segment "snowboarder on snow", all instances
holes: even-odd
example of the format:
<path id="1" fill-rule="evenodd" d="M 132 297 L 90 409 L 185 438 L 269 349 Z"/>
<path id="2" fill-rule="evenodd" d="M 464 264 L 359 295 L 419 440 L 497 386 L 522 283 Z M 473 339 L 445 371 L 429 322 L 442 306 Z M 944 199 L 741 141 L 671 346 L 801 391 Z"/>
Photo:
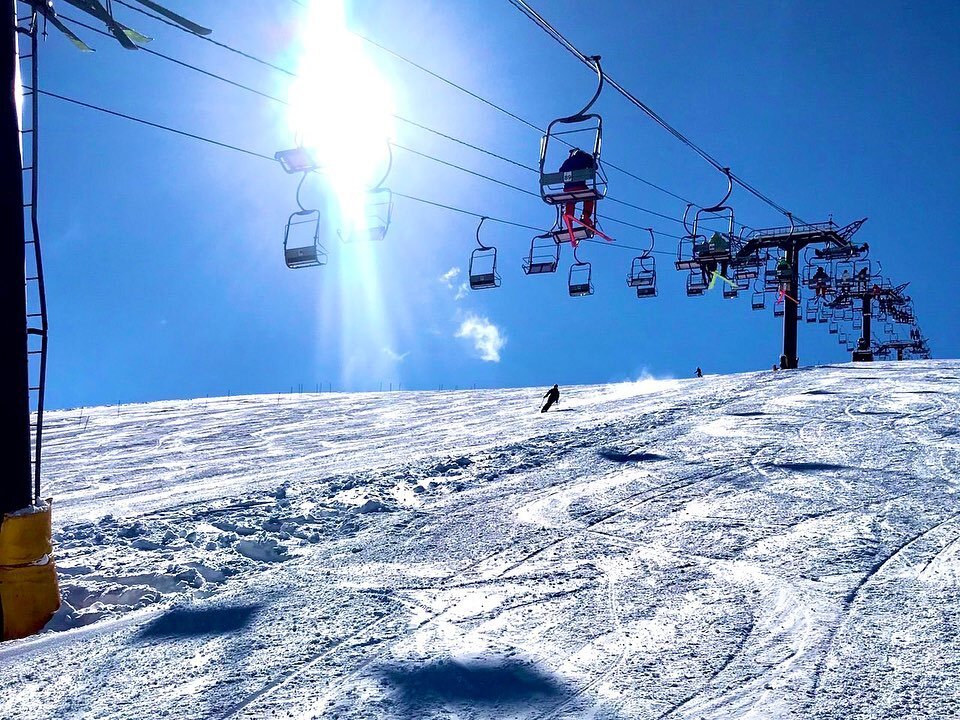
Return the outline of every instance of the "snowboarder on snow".
<path id="1" fill-rule="evenodd" d="M 557 383 L 544 394 L 542 399 L 546 399 L 546 403 L 543 404 L 541 411 L 543 413 L 547 412 L 553 404 L 559 401 L 560 393 Z"/>

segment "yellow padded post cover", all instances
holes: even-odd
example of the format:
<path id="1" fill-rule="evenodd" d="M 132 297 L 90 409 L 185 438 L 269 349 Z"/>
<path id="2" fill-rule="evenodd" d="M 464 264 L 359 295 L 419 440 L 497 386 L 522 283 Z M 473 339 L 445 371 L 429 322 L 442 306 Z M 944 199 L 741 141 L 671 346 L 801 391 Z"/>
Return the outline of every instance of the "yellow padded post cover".
<path id="1" fill-rule="evenodd" d="M 36 633 L 45 625 L 60 606 L 60 600 L 56 571 L 51 552 L 51 509 L 49 501 L 45 506 L 5 515 L 0 526 L 0 617 L 2 621 L 2 640 L 21 638 Z"/>

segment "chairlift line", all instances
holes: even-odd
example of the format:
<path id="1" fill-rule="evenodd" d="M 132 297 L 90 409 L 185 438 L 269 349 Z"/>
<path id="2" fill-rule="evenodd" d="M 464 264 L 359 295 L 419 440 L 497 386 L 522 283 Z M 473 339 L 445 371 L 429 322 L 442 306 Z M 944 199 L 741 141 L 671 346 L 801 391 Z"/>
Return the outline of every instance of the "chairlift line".
<path id="1" fill-rule="evenodd" d="M 651 108 L 605 73 L 606 82 L 673 136 L 691 149 L 720 172 L 728 172 L 730 177 L 738 184 L 756 197 L 783 214 L 789 214 L 787 210 L 741 178 L 727 170 L 723 165 L 695 143 L 672 126 Z M 588 67 L 593 67 L 592 58 L 584 54 L 537 12 L 524 0 L 507 0 L 512 5 Z"/>

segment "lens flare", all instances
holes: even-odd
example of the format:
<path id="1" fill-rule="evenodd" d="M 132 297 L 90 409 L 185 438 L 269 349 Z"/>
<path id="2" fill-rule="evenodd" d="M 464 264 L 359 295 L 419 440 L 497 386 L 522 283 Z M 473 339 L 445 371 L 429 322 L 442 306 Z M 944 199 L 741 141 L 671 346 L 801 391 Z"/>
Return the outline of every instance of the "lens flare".
<path id="1" fill-rule="evenodd" d="M 389 141 L 393 136 L 393 98 L 390 86 L 366 54 L 359 38 L 347 30 L 347 0 L 312 0 L 307 8 L 300 30 L 297 75 L 289 90 L 289 126 L 298 144 L 310 149 L 320 166 L 319 175 L 327 199 L 319 207 L 327 216 L 326 237 L 357 241 L 372 237 L 371 228 L 384 224 L 383 193 L 370 192 L 382 181 L 390 161 Z M 325 328 L 340 327 L 340 381 L 343 388 L 362 389 L 375 378 L 396 377 L 399 354 L 385 353 L 384 349 L 397 347 L 390 308 L 384 299 L 382 269 L 376 264 L 377 244 L 366 242 L 341 243 L 336 254 L 336 278 L 322 287 L 319 305 Z M 317 337 L 325 354 L 331 350 L 329 339 L 323 332 Z M 328 297 L 335 287 L 339 290 L 338 300 Z"/>
<path id="2" fill-rule="evenodd" d="M 391 88 L 364 52 L 360 40 L 347 30 L 345 0 L 313 0 L 308 7 L 300 35 L 302 45 L 298 62 L 297 77 L 290 86 L 290 104 L 289 123 L 298 143 L 313 150 L 322 167 L 322 174 L 335 197 L 339 226 L 347 233 L 364 230 L 369 209 L 369 190 L 378 184 L 387 167 L 389 155 L 388 143 L 393 133 L 392 117 L 393 107 Z"/>

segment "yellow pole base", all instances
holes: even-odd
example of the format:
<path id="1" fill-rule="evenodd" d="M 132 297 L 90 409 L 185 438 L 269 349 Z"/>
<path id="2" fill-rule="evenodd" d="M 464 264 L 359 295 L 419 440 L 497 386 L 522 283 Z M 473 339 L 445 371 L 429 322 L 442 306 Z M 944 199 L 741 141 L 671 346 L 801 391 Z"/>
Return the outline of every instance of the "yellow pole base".
<path id="1" fill-rule="evenodd" d="M 51 508 L 48 500 L 45 506 L 5 515 L 0 523 L 0 619 L 3 640 L 23 638 L 40 631 L 61 605 L 56 571 L 52 556 L 51 537 Z"/>

